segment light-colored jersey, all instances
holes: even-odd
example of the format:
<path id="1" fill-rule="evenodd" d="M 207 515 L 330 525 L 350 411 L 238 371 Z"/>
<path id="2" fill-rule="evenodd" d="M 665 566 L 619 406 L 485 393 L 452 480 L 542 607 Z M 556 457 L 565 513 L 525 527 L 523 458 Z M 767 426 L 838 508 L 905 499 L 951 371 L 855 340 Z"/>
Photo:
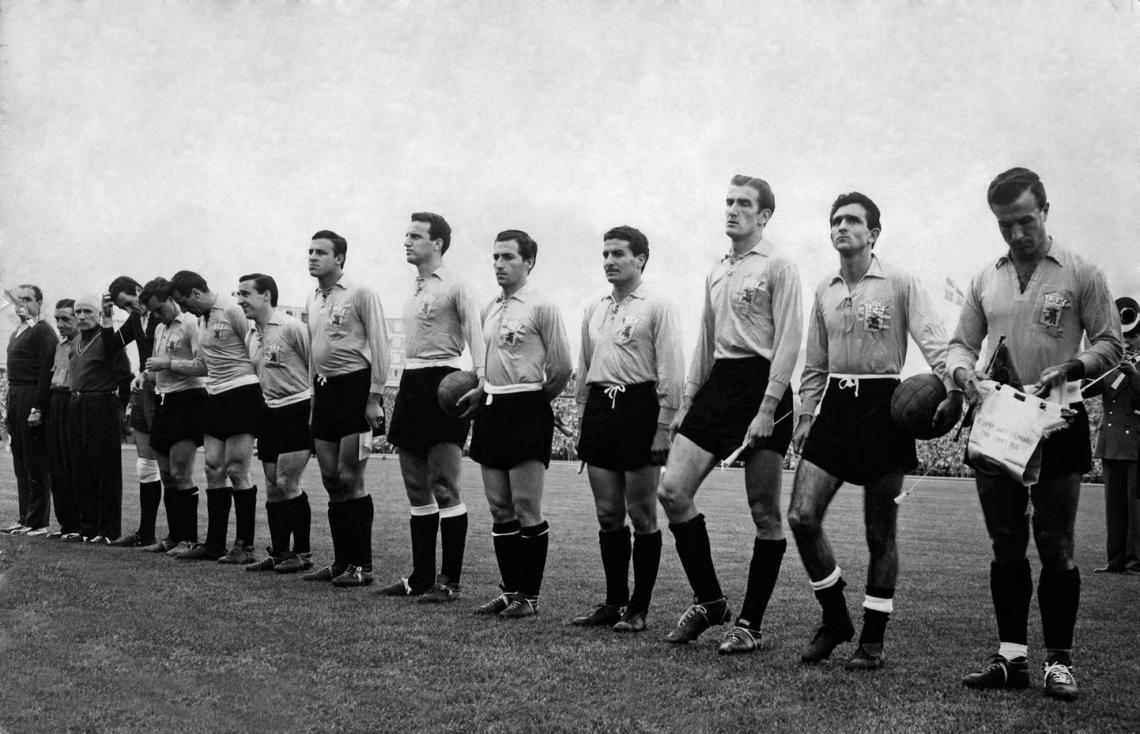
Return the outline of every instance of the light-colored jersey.
<path id="1" fill-rule="evenodd" d="M 67 338 L 60 341 L 56 348 L 52 371 L 51 381 L 50 385 L 52 389 L 69 388 L 69 373 L 70 353 L 74 346 L 74 338 Z"/>
<path id="2" fill-rule="evenodd" d="M 155 373 L 156 393 L 160 395 L 164 394 L 205 387 L 207 370 L 201 354 L 198 333 L 198 319 L 188 313 L 182 312 L 168 325 L 160 323 L 156 328 L 153 357 L 169 357 L 171 361 L 170 367 Z"/>
<path id="3" fill-rule="evenodd" d="M 1055 239 L 1022 293 L 1014 265 L 1006 254 L 981 271 L 971 281 L 956 329 L 949 346 L 947 367 L 952 375 L 958 367 L 975 370 L 983 338 L 990 337 L 988 350 L 993 350 L 1002 335 L 1016 372 L 1026 384 L 1037 380 L 1044 369 L 1076 358 L 1085 364 L 1085 377 L 1095 378 L 1118 365 L 1123 353 L 1119 316 L 1102 271 L 1096 266 L 1058 244 Z M 1087 346 L 1081 350 L 1082 337 L 1087 337 Z"/>
<path id="4" fill-rule="evenodd" d="M 279 309 L 275 309 L 267 324 L 259 328 L 254 324 L 248 333 L 247 340 L 250 356 L 258 375 L 266 405 L 272 409 L 309 399 L 311 394 L 309 334 L 306 325 Z"/>
<path id="5" fill-rule="evenodd" d="M 495 390 L 540 389 L 551 401 L 561 392 L 570 377 L 572 366 L 567 338 L 558 308 L 528 284 L 509 297 L 499 296 L 484 308 L 482 314 L 482 329 L 486 346 L 486 383 L 488 392 L 494 394 Z"/>
<path id="6" fill-rule="evenodd" d="M 416 278 L 413 291 L 405 302 L 403 313 L 405 329 L 405 370 L 442 365 L 462 366 L 457 363 L 466 343 L 470 349 L 475 372 L 482 378 L 485 370 L 485 349 L 478 307 L 469 288 L 450 268 L 443 266 L 424 278 Z"/>
<path id="7" fill-rule="evenodd" d="M 370 393 L 382 394 L 387 377 L 389 358 L 386 325 L 379 295 L 373 289 L 360 285 L 343 275 L 327 292 L 319 289 L 310 294 L 307 301 L 308 323 L 310 336 L 312 372 L 314 378 L 339 376 L 366 369 L 371 369 Z"/>
<path id="8" fill-rule="evenodd" d="M 898 376 L 906 360 L 908 333 L 919 347 L 930 366 L 949 389 L 955 386 L 945 369 L 947 334 L 928 292 L 917 278 L 899 268 L 883 262 L 873 253 L 870 267 L 857 284 L 850 288 L 839 273 L 824 279 L 817 287 L 809 320 L 805 363 L 800 386 L 801 414 L 813 415 L 826 389 L 828 376 Z"/>
<path id="9" fill-rule="evenodd" d="M 685 396 L 691 399 L 705 382 L 715 360 L 762 356 L 770 361 L 769 379 L 766 394 L 779 400 L 790 383 L 802 339 L 802 311 L 799 272 L 792 261 L 778 253 L 770 241 L 763 239 L 743 255 L 726 255 L 713 269 L 706 280 L 705 300 L 696 348 L 685 385 Z"/>
<path id="10" fill-rule="evenodd" d="M 656 297 L 643 283 L 620 302 L 616 302 L 612 293 L 586 306 L 582 325 L 576 400 L 581 406 L 586 403 L 591 385 L 610 386 L 624 386 L 655 381 L 659 407 L 658 424 L 669 425 L 680 405 L 684 378 L 683 356 L 678 313 L 675 307 L 665 299 Z"/>
<path id="11" fill-rule="evenodd" d="M 199 335 L 201 350 L 207 369 L 208 377 L 206 387 L 209 394 L 216 394 L 245 385 L 256 384 L 258 380 L 246 346 L 246 339 L 251 327 L 241 308 L 231 296 L 217 293 L 216 299 L 209 312 L 200 318 Z"/>

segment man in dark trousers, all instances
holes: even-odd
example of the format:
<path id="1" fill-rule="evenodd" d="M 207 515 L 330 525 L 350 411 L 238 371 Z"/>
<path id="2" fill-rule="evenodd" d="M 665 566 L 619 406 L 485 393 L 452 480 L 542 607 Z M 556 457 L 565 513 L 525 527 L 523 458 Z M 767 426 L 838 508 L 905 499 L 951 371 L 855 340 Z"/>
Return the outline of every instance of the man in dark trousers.
<path id="1" fill-rule="evenodd" d="M 58 338 L 50 325 L 41 318 L 43 294 L 39 286 L 27 284 L 16 287 L 12 297 L 20 324 L 10 337 L 7 359 L 8 392 L 7 403 L 7 418 L 18 497 L 19 520 L 3 528 L 0 532 L 22 535 L 41 536 L 47 534 L 50 512 L 50 482 L 47 471 L 44 419 L 48 408 L 50 380 Z"/>
<path id="2" fill-rule="evenodd" d="M 72 459 L 68 445 L 70 393 L 69 384 L 70 357 L 77 331 L 73 299 L 63 299 L 56 303 L 55 319 L 60 338 L 53 365 L 48 412 L 46 419 L 47 463 L 52 486 L 52 498 L 59 529 L 47 536 L 69 542 L 81 540 L 78 509 L 72 478 Z"/>
<path id="3" fill-rule="evenodd" d="M 1137 472 L 1140 453 L 1140 376 L 1135 361 L 1140 353 L 1140 309 L 1134 298 L 1116 298 L 1116 305 L 1121 317 L 1125 356 L 1118 367 L 1106 375 L 1084 395 L 1101 391 L 1103 403 L 1103 414 L 1094 455 L 1102 459 L 1105 497 L 1106 547 L 1106 564 L 1093 572 L 1116 574 L 1123 573 L 1140 574 L 1140 500 L 1137 496 Z"/>
<path id="4" fill-rule="evenodd" d="M 101 299 L 94 296 L 83 296 L 75 300 L 75 311 L 78 333 L 75 346 L 70 353 L 69 380 L 71 405 L 68 420 L 74 484 L 79 508 L 80 532 L 86 542 L 107 545 L 120 536 L 122 481 L 120 430 L 122 415 L 118 387 L 131 377 L 129 363 L 123 350 L 108 350 L 100 334 Z"/>

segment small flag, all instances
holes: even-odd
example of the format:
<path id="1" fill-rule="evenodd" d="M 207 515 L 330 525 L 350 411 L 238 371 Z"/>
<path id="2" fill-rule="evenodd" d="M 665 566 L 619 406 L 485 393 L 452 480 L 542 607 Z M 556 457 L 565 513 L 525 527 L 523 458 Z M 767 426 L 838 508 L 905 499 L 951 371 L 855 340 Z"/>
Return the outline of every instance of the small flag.
<path id="1" fill-rule="evenodd" d="M 960 306 L 964 304 L 965 296 L 954 281 L 948 275 L 945 280 L 945 292 L 944 290 L 945 299 Z"/>

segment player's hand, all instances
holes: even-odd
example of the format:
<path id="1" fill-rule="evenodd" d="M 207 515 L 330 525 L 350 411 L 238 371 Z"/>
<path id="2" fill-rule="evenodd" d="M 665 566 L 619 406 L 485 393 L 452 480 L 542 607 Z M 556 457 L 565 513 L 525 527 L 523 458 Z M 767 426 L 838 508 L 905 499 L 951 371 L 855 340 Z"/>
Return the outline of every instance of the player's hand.
<path id="1" fill-rule="evenodd" d="M 964 398 L 963 392 L 955 390 L 948 393 L 946 398 L 942 401 L 937 408 L 931 423 L 932 427 L 951 427 L 956 424 L 961 417 Z"/>
<path id="2" fill-rule="evenodd" d="M 954 379 L 957 384 L 962 388 L 964 396 L 965 402 L 970 405 L 977 405 L 981 398 L 978 383 L 981 379 L 985 379 L 985 375 L 979 372 L 960 367 L 955 370 Z"/>
<path id="3" fill-rule="evenodd" d="M 139 393 L 144 392 L 146 380 L 145 373 L 140 373 L 131 380 L 130 387 L 132 393 Z"/>
<path id="4" fill-rule="evenodd" d="M 770 437 L 773 433 L 775 422 L 774 413 L 762 408 L 753 419 L 749 426 L 745 436 L 744 443 L 753 448 L 759 445 Z"/>
<path id="5" fill-rule="evenodd" d="M 34 428 L 41 426 L 43 420 L 41 411 L 33 407 L 29 413 L 27 420 L 27 426 Z"/>
<path id="6" fill-rule="evenodd" d="M 466 406 L 464 410 L 459 417 L 463 420 L 470 420 L 477 414 L 484 404 L 485 400 L 484 380 L 480 380 L 479 384 L 459 398 L 457 402 L 457 406 Z"/>
<path id="7" fill-rule="evenodd" d="M 376 430 L 384 426 L 384 410 L 382 398 L 370 394 L 369 399 L 366 405 L 365 416 L 370 429 Z"/>
<path id="8" fill-rule="evenodd" d="M 656 430 L 651 446 L 651 463 L 654 465 L 665 465 L 671 444 L 672 434 L 672 424 L 668 425 L 658 424 Z"/>
<path id="9" fill-rule="evenodd" d="M 670 423 L 668 429 L 669 433 L 670 443 L 675 439 L 681 425 L 688 410 L 688 405 L 682 405 L 682 407 L 675 412 L 673 420 Z"/>
<path id="10" fill-rule="evenodd" d="M 114 303 L 113 303 L 110 292 L 102 294 L 101 308 L 102 316 L 109 318 L 112 316 Z"/>
<path id="11" fill-rule="evenodd" d="M 145 368 L 148 372 L 158 372 L 163 370 L 170 369 L 171 363 L 172 361 L 170 357 L 163 356 L 159 357 L 152 357 L 147 360 Z"/>
<path id="12" fill-rule="evenodd" d="M 810 431 L 814 418 L 813 416 L 804 414 L 798 418 L 796 427 L 793 433 L 791 444 L 793 450 L 797 455 L 802 454 L 803 446 Z"/>
<path id="13" fill-rule="evenodd" d="M 1137 370 L 1135 365 L 1130 359 L 1125 359 L 1120 364 L 1118 368 L 1121 373 L 1128 377 L 1131 377 L 1137 374 Z"/>

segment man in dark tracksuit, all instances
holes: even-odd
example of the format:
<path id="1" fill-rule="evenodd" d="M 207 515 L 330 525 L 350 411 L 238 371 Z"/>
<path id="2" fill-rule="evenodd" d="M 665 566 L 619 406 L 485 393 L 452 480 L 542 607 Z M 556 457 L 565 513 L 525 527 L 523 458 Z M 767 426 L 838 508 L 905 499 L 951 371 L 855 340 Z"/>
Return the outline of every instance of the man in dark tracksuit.
<path id="1" fill-rule="evenodd" d="M 122 412 L 117 389 L 130 375 L 129 363 L 124 351 L 109 352 L 100 334 L 101 301 L 92 295 L 76 299 L 75 312 L 79 331 L 70 361 L 71 406 L 69 416 L 74 485 L 79 504 L 81 533 L 87 543 L 107 544 L 121 535 L 122 472 L 120 441 Z"/>

